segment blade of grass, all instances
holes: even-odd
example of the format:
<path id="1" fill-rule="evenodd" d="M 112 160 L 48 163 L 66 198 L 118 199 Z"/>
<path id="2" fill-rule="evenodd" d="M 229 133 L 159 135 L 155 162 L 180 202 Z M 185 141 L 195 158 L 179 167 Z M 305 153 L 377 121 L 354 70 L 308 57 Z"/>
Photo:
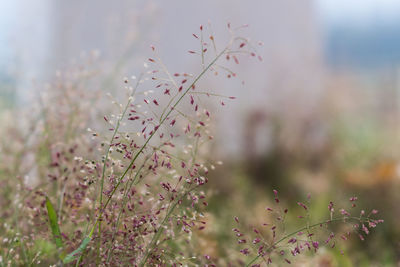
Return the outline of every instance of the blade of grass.
<path id="1" fill-rule="evenodd" d="M 63 242 L 62 242 L 60 229 L 58 223 L 58 219 L 57 214 L 53 206 L 48 197 L 46 197 L 46 206 L 48 214 L 48 218 L 49 220 L 51 230 L 56 244 L 57 248 L 62 248 L 63 246 Z"/>
<path id="2" fill-rule="evenodd" d="M 61 250 L 63 248 L 63 244 L 61 236 L 61 233 L 58 222 L 58 217 L 56 212 L 49 198 L 47 196 L 46 198 L 46 205 L 48 216 L 50 226 L 54 239 L 57 248 Z M 65 256 L 65 252 L 61 251 L 60 255 L 59 253 L 59 257 L 62 261 L 63 260 Z M 21 245 L 23 245 L 22 242 Z"/>
<path id="3" fill-rule="evenodd" d="M 91 236 L 89 237 L 90 236 L 86 237 L 85 237 L 79 247 L 75 250 L 66 256 L 65 257 L 63 260 L 63 263 L 70 263 L 76 259 L 76 258 L 82 254 L 91 240 Z"/>

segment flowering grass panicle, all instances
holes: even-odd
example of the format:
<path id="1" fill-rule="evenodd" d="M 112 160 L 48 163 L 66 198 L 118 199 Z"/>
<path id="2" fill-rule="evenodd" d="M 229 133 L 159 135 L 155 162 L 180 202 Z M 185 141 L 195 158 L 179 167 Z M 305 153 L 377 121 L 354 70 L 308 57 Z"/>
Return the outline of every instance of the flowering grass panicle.
<path id="1" fill-rule="evenodd" d="M 351 204 L 350 210 L 341 209 L 335 212 L 334 204 L 331 201 L 327 206 L 330 215 L 328 219 L 318 222 L 312 222 L 309 206 L 311 205 L 311 197 L 309 194 L 306 202 L 297 202 L 297 206 L 303 211 L 304 215 L 299 215 L 298 218 L 304 225 L 293 231 L 288 231 L 285 222 L 285 220 L 288 215 L 288 209 L 283 207 L 279 198 L 277 190 L 273 190 L 275 205 L 274 207 L 266 207 L 265 210 L 269 219 L 261 225 L 248 230 L 248 226 L 241 224 L 238 217 L 234 217 L 237 227 L 232 229 L 236 236 L 239 247 L 240 253 L 250 258 L 245 265 L 255 267 L 263 265 L 261 264 L 284 263 L 291 264 L 299 255 L 311 252 L 317 252 L 321 246 L 327 246 L 334 249 L 338 241 L 346 241 L 352 234 L 358 236 L 363 242 L 365 235 L 369 234 L 370 229 L 375 228 L 379 223 L 383 223 L 383 220 L 374 218 L 378 211 L 374 209 L 367 213 L 363 210 L 355 212 L 357 197 L 351 197 L 349 200 Z M 348 226 L 344 232 L 339 231 L 335 232 L 334 224 L 341 223 Z"/>

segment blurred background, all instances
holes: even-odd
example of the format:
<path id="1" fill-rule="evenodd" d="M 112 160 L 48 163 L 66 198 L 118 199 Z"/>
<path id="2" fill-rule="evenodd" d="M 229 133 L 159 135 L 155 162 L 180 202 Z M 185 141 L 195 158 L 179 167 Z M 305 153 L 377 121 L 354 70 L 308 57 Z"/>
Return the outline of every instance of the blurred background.
<path id="1" fill-rule="evenodd" d="M 117 92 L 120 79 L 139 73 L 149 53 L 149 44 L 155 45 L 168 68 L 174 72 L 194 72 L 199 64 L 186 52 L 199 44 L 191 36 L 201 24 L 211 23 L 214 32 L 221 43 L 227 38 L 226 23 L 230 21 L 234 25 L 250 24 L 243 34 L 265 44 L 259 51 L 263 58 L 261 63 L 243 62 L 237 71 L 245 84 L 233 82 L 219 90 L 238 97 L 225 108 L 218 111 L 215 153 L 225 164 L 212 174 L 210 214 L 216 222 L 210 232 L 208 247 L 212 247 L 215 253 L 224 253 L 224 242 L 231 237 L 223 229 L 230 225 L 232 216 L 241 215 L 255 221 L 259 220 L 257 210 L 264 209 L 266 203 L 270 202 L 272 189 L 277 188 L 290 207 L 311 192 L 315 219 L 328 216 L 327 203 L 332 200 L 340 202 L 354 195 L 359 197 L 360 205 L 368 209 L 377 208 L 385 222 L 365 243 L 355 239 L 348 245 L 348 254 L 329 252 L 320 254 L 319 266 L 398 266 L 400 259 L 400 149 L 400 0 L 249 0 L 191 1 L 69 0 L 8 1 L 0 0 L 0 114 L 31 105 L 44 87 L 59 71 L 79 63 L 89 55 L 97 56 L 96 66 L 102 73 L 101 90 Z M 219 89 L 218 81 L 211 86 Z"/>

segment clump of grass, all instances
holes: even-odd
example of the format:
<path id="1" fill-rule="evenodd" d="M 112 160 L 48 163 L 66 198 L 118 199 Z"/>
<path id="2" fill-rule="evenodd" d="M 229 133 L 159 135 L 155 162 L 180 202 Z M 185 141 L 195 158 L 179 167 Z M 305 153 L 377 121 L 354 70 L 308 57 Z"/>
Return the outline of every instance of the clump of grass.
<path id="1" fill-rule="evenodd" d="M 238 76 L 233 69 L 244 57 L 261 59 L 251 41 L 237 34 L 244 26 L 234 28 L 228 23 L 228 30 L 231 35 L 229 42 L 218 51 L 215 35 L 203 26 L 192 36 L 199 41 L 199 49 L 188 51 L 199 60 L 199 70 L 197 74 L 182 72 L 170 72 L 159 56 L 156 47 L 150 46 L 153 54 L 144 65 L 145 69 L 138 77 L 124 78 L 122 82 L 127 95 L 122 102 L 108 94 L 111 101 L 111 115 L 99 115 L 110 106 L 98 99 L 96 91 L 88 90 L 88 75 L 96 73 L 87 70 L 63 76 L 52 85 L 56 91 L 47 95 L 37 112 L 31 115 L 29 131 L 18 138 L 12 143 L 3 145 L 2 149 L 12 151 L 15 157 L 9 160 L 13 168 L 3 162 L 0 171 L 18 179 L 11 181 L 0 181 L 5 184 L 2 203 L 15 207 L 13 211 L 2 211 L 3 218 L 11 218 L 2 222 L 0 232 L 7 245 L 5 249 L 1 249 L 1 264 L 13 265 L 68 264 L 79 266 L 166 266 L 191 265 L 216 266 L 218 260 L 206 255 L 191 243 L 194 236 L 205 229 L 207 222 L 204 212 L 207 207 L 207 173 L 222 162 L 212 162 L 209 153 L 212 140 L 213 115 L 210 111 L 215 97 L 222 106 L 236 97 L 220 95 L 218 91 L 203 90 L 201 81 L 211 74 L 233 79 Z M 305 246 L 316 249 L 316 244 L 310 231 L 318 225 L 308 224 L 290 235 L 283 231 L 279 238 L 272 227 L 272 241 L 256 237 L 253 241 L 257 251 L 247 265 L 257 266 L 266 257 L 275 252 L 281 243 L 302 231 L 308 230 L 308 241 L 288 242 L 293 246 L 298 245 L 290 251 L 297 253 Z M 325 225 L 335 221 L 353 219 L 345 213 L 342 218 L 333 218 L 320 224 Z M 240 244 L 248 242 L 242 236 L 249 234 L 236 229 Z M 287 211 L 279 209 L 277 219 L 282 222 Z M 369 218 L 360 217 L 359 222 L 379 223 Z M 241 248 L 240 253 L 250 255 L 250 248 Z M 103 126 L 94 118 L 100 118 L 107 130 L 101 130 Z M 37 178 L 32 180 L 22 178 L 29 175 Z M 8 196 L 6 190 L 11 190 L 14 195 Z M 300 203 L 301 207 L 307 210 L 307 206 Z M 21 142 L 30 146 L 21 147 Z M 258 236 L 261 232 L 252 229 Z"/>

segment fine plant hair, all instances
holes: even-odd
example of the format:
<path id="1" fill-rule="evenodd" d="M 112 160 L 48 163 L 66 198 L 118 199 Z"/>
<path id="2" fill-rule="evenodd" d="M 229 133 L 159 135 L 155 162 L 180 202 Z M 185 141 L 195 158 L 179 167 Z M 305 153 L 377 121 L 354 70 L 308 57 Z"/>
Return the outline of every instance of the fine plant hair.
<path id="1" fill-rule="evenodd" d="M 37 112 L 31 114 L 27 123 L 29 132 L 13 129 L 7 134 L 10 141 L 1 144 L 1 151 L 11 153 L 13 157 L 4 157 L 0 165 L 0 174 L 17 178 L 9 181 L 0 180 L 2 187 L 1 203 L 12 206 L 13 210 L 3 210 L 0 233 L 6 248 L 1 250 L 0 266 L 37 265 L 100 266 L 216 266 L 228 262 L 205 254 L 193 242 L 208 225 L 205 213 L 208 205 L 206 187 L 209 171 L 223 163 L 210 157 L 209 153 L 213 140 L 214 106 L 225 106 L 236 97 L 223 95 L 217 90 L 205 89 L 203 80 L 211 76 L 233 79 L 239 79 L 234 67 L 247 58 L 263 59 L 257 53 L 257 45 L 240 35 L 245 25 L 234 27 L 228 24 L 229 40 L 223 47 L 217 41 L 210 27 L 201 27 L 193 36 L 199 43 L 198 48 L 187 52 L 200 62 L 197 74 L 169 71 L 154 46 L 150 46 L 152 54 L 144 64 L 144 70 L 138 75 L 121 79 L 124 97 L 108 95 L 105 103 L 100 92 L 88 89 L 99 85 L 91 85 L 87 82 L 98 74 L 95 68 L 79 66 L 78 71 L 64 74 L 50 84 L 48 94 L 41 99 Z M 269 222 L 259 228 L 246 225 L 238 217 L 233 218 L 238 227 L 233 229 L 239 244 L 225 244 L 238 251 L 231 257 L 242 266 L 258 266 L 275 262 L 275 257 L 291 263 L 290 255 L 295 256 L 307 250 L 317 250 L 321 244 L 322 232 L 335 223 L 352 223 L 354 230 L 362 229 L 361 239 L 381 221 L 371 217 L 378 212 L 373 209 L 369 215 L 362 211 L 358 217 L 343 209 L 335 218 L 333 203 L 329 204 L 330 219 L 317 223 L 312 222 L 308 204 L 298 203 L 299 207 L 305 210 L 305 225 L 288 232 L 284 223 L 288 210 L 282 207 L 277 193 L 274 189 L 276 206 L 265 211 L 274 215 L 274 223 Z M 334 244 L 336 236 L 347 239 L 350 231 L 343 234 L 330 231 L 325 241 L 328 246 Z M 29 176 L 36 176 L 37 180 L 29 181 Z M 350 200 L 354 209 L 356 197 Z"/>

